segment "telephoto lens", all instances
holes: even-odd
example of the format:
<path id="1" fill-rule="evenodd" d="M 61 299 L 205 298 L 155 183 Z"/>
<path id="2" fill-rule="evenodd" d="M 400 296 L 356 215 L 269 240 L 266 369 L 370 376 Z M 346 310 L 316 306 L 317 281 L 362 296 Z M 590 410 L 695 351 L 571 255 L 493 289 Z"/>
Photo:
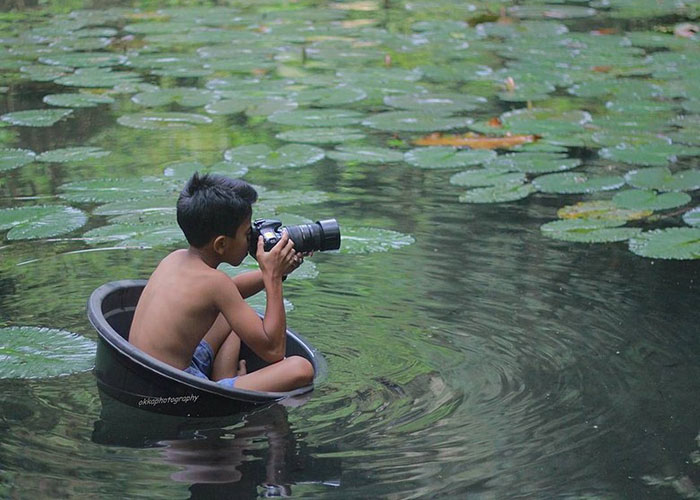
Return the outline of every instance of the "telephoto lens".
<path id="1" fill-rule="evenodd" d="M 338 250 L 341 244 L 340 229 L 336 219 L 321 220 L 314 223 L 288 226 L 283 227 L 280 221 L 272 219 L 257 219 L 252 223 L 252 227 L 249 252 L 254 258 L 256 254 L 258 237 L 262 234 L 264 243 L 264 250 L 268 251 L 275 246 L 282 236 L 282 230 L 286 229 L 294 244 L 295 251 L 304 253 L 316 251 Z"/>

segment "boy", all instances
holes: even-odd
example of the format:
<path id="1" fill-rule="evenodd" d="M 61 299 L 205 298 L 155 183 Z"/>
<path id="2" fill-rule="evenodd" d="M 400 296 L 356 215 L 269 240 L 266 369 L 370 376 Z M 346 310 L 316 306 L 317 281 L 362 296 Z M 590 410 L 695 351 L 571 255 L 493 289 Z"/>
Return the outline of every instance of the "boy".
<path id="1" fill-rule="evenodd" d="M 172 366 L 198 376 L 216 381 L 224 386 L 257 391 L 288 391 L 311 383 L 314 373 L 312 364 L 299 355 L 285 358 L 286 326 L 282 284 L 283 278 L 302 263 L 303 255 L 294 251 L 294 244 L 285 231 L 279 243 L 268 252 L 263 249 L 262 237 L 258 239 L 256 256 L 260 269 L 231 277 L 216 269 L 223 261 L 237 267 L 248 253 L 251 228 L 252 205 L 257 199 L 257 192 L 248 183 L 216 175 L 200 175 L 195 172 L 182 191 L 177 203 L 177 222 L 188 240 L 189 248 L 174 251 L 163 259 L 150 277 L 137 305 L 129 337 L 131 343 L 152 356 Z M 247 375 L 244 360 L 239 360 L 240 342 L 245 342 L 259 357 L 272 364 Z M 267 300 L 264 318 L 260 318 L 244 299 L 265 288 Z"/>

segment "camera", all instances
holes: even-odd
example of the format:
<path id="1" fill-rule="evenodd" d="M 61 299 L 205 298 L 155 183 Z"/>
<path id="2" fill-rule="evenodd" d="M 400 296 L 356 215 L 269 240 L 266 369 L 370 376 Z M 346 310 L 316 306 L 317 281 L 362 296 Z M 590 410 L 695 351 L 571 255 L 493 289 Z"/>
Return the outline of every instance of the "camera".
<path id="1" fill-rule="evenodd" d="M 282 229 L 286 229 L 290 238 L 294 243 L 294 250 L 303 253 L 314 251 L 336 250 L 340 248 L 340 229 L 336 219 L 321 220 L 314 223 L 285 226 L 278 220 L 272 219 L 258 219 L 253 222 L 249 245 L 249 252 L 254 258 L 256 254 L 258 238 L 262 234 L 264 242 L 264 250 L 268 251 L 274 247 L 282 237 Z"/>

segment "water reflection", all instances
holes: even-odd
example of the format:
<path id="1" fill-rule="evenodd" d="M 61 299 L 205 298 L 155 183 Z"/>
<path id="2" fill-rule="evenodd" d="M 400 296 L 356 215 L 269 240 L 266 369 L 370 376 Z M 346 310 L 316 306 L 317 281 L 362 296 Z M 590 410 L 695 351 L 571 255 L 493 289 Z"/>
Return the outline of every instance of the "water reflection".
<path id="1" fill-rule="evenodd" d="M 191 498 L 253 498 L 259 496 L 291 496 L 298 484 L 307 489 L 311 485 L 322 490 L 335 488 L 341 484 L 342 474 L 340 459 L 325 455 L 335 451 L 335 446 L 309 447 L 289 423 L 286 406 L 277 403 L 254 412 L 213 419 L 199 419 L 165 416 L 126 406 L 101 392 L 102 407 L 99 420 L 95 421 L 92 436 L 93 442 L 104 445 L 159 449 L 158 460 L 164 464 L 176 466 L 178 470 L 169 475 L 173 481 L 190 484 Z"/>

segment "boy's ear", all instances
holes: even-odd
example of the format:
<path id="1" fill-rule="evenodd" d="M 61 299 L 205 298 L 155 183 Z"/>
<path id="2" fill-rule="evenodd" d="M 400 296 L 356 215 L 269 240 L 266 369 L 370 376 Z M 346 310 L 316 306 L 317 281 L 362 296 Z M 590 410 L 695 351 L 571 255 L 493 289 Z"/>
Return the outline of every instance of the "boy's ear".
<path id="1" fill-rule="evenodd" d="M 225 253 L 226 247 L 226 237 L 222 235 L 218 235 L 220 236 L 215 237 L 212 243 L 212 247 L 216 253 L 221 254 Z"/>

